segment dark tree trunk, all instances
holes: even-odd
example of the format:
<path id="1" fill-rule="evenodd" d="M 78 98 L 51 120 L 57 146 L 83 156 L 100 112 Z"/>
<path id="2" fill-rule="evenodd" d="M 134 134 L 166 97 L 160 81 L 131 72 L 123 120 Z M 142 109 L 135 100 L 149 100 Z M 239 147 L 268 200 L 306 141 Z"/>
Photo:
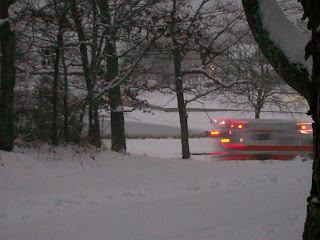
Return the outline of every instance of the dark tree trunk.
<path id="1" fill-rule="evenodd" d="M 261 109 L 259 108 L 255 108 L 255 119 L 260 119 L 260 117 Z"/>
<path id="2" fill-rule="evenodd" d="M 113 87 L 109 91 L 109 100 L 111 119 L 111 144 L 112 142 L 111 150 L 118 152 L 126 152 L 126 141 L 125 134 L 124 117 L 122 99 L 120 86 L 118 85 Z M 115 50 L 114 45 L 109 42 L 108 51 L 107 65 L 108 73 L 105 78 L 106 78 L 106 82 L 110 82 L 118 76 L 118 59 Z"/>
<path id="3" fill-rule="evenodd" d="M 188 122 L 187 123 L 188 118 L 186 110 L 186 105 L 184 100 L 184 96 L 182 86 L 182 79 L 180 78 L 176 78 L 176 91 L 178 106 L 180 122 L 181 134 L 182 154 L 182 158 L 185 159 L 189 159 L 190 157 L 189 141 Z"/>
<path id="4" fill-rule="evenodd" d="M 174 61 L 175 77 L 176 91 L 178 106 L 180 122 L 181 137 L 182 151 L 182 158 L 185 159 L 189 159 L 190 157 L 189 142 L 189 137 L 188 128 L 186 106 L 184 99 L 181 71 L 181 57 L 179 51 L 180 50 L 176 50 L 174 54 Z"/>
<path id="5" fill-rule="evenodd" d="M 111 144 L 112 142 L 111 150 L 118 152 L 126 152 L 126 145 L 125 130 L 124 119 L 123 106 L 120 85 L 115 86 L 111 86 L 111 88 L 109 91 L 109 102 L 111 114 Z M 107 74 L 105 75 L 105 79 L 106 83 L 109 83 L 115 79 L 118 75 L 119 69 L 117 53 L 116 52 L 115 37 L 116 32 L 110 28 L 105 30 L 106 40 L 106 52 L 108 56 L 107 59 Z M 97 0 L 101 12 L 102 20 L 105 24 L 110 25 L 111 21 L 110 9 L 107 0 Z"/>
<path id="6" fill-rule="evenodd" d="M 88 102 L 89 106 L 89 143 L 94 146 L 98 148 L 100 148 L 102 143 L 101 142 L 100 125 L 99 121 L 98 108 L 99 105 L 97 99 L 94 98 L 93 94 L 89 94 L 88 98 L 89 98 Z M 89 92 L 89 93 L 93 93 L 93 86 L 91 86 Z"/>
<path id="7" fill-rule="evenodd" d="M 14 128 L 13 105 L 14 94 L 15 76 L 15 36 L 14 32 L 10 30 L 10 25 L 8 20 L 0 26 L 1 44 L 2 61 L 1 62 L 1 80 L 0 103 L 0 150 L 11 151 L 14 146 Z M 1 1 L 0 14 L 0 19 L 6 19 L 9 17 L 8 10 L 10 5 L 9 1 Z"/>
<path id="8" fill-rule="evenodd" d="M 94 97 L 94 81 L 92 77 L 92 73 L 90 69 L 89 64 L 88 53 L 86 43 L 85 45 L 86 39 L 85 34 L 82 25 L 81 16 L 77 9 L 77 0 L 72 0 L 71 6 L 71 10 L 72 14 L 75 24 L 80 44 L 80 50 L 82 65 L 84 71 L 84 75 L 86 82 L 88 93 L 88 98 L 87 102 L 89 106 L 89 134 L 88 138 L 90 144 L 99 148 L 102 146 L 101 139 L 99 119 L 98 111 L 99 105 L 98 101 Z"/>
<path id="9" fill-rule="evenodd" d="M 111 137 L 112 145 L 111 149 L 112 151 L 121 152 L 125 152 L 126 150 L 126 140 L 125 135 L 124 120 L 124 116 L 122 107 L 122 103 L 120 87 L 119 85 L 109 90 L 109 97 L 111 112 Z"/>
<path id="10" fill-rule="evenodd" d="M 313 136 L 314 158 L 313 166 L 312 181 L 310 195 L 307 200 L 308 201 L 307 208 L 307 214 L 305 223 L 304 227 L 303 240 L 316 240 L 320 239 L 320 201 L 319 203 L 320 195 L 320 165 L 319 167 L 320 160 L 320 156 L 319 152 L 320 148 L 319 143 L 320 145 L 319 137 L 320 131 L 319 122 L 319 118 L 313 116 L 314 123 L 313 124 Z M 319 108 L 319 106 L 311 107 L 311 112 L 316 112 Z M 317 91 L 317 96 L 319 96 L 319 91 Z M 319 97 L 316 98 L 319 99 Z"/>
<path id="11" fill-rule="evenodd" d="M 317 86 L 314 93 L 314 104 L 311 105 L 310 110 L 314 123 L 313 124 L 313 157 L 314 161 L 313 164 L 312 181 L 310 195 L 307 199 L 307 212 L 306 221 L 304 227 L 303 240 L 315 240 L 320 239 L 320 186 L 320 141 L 319 137 L 320 131 L 319 112 L 320 108 L 319 101 L 319 83 L 320 57 L 317 62 L 315 58 L 312 62 L 316 62 L 318 71 L 314 66 L 313 76 L 318 75 L 318 79 L 312 79 L 317 81 Z"/>
<path id="12" fill-rule="evenodd" d="M 263 91 L 262 90 L 258 90 L 258 97 L 257 101 L 255 105 L 255 119 L 260 119 L 261 110 L 264 104 L 264 103 L 262 95 L 263 95 Z"/>
<path id="13" fill-rule="evenodd" d="M 68 100 L 69 96 L 68 79 L 68 71 L 67 66 L 65 60 L 63 47 L 61 53 L 62 59 L 62 63 L 64 71 L 64 95 L 63 99 L 64 105 L 64 128 L 63 126 L 64 134 L 64 138 L 65 142 L 69 142 L 70 138 L 69 137 L 69 113 Z"/>
<path id="14" fill-rule="evenodd" d="M 75 142 L 78 143 L 82 142 L 81 141 L 81 138 L 82 130 L 84 126 L 84 117 L 87 105 L 87 101 L 85 101 L 82 105 L 80 111 L 79 119 L 78 121 L 74 118 L 73 122 L 74 121 L 77 121 L 76 131 L 74 132 L 75 136 L 72 136 L 75 138 Z"/>
<path id="15" fill-rule="evenodd" d="M 52 105 L 53 109 L 52 130 L 52 143 L 54 146 L 58 145 L 58 108 L 57 104 L 58 100 L 58 92 L 59 72 L 60 58 L 62 42 L 63 42 L 63 35 L 61 25 L 58 30 L 57 41 L 55 49 L 54 71 L 53 80 L 54 80 L 53 84 L 52 93 Z"/>
<path id="16" fill-rule="evenodd" d="M 312 31 L 312 39 L 307 48 L 307 54 L 312 55 L 313 59 L 312 81 L 315 87 L 312 93 L 312 102 L 310 106 L 310 112 L 314 121 L 313 126 L 313 137 L 314 157 L 312 179 L 312 184 L 310 194 L 308 198 L 307 214 L 303 236 L 303 240 L 316 240 L 320 239 L 320 134 L 320 65 L 320 33 L 318 29 L 320 22 L 320 18 L 319 14 L 320 10 L 320 1 L 311 0 L 313 1 L 303 2 L 302 4 L 304 8 L 305 16 L 309 18 L 308 28 Z"/>
<path id="17" fill-rule="evenodd" d="M 178 42 L 175 37 L 176 27 L 176 20 L 177 0 L 173 0 L 173 10 L 171 14 L 171 23 L 172 21 L 171 30 L 171 36 L 173 47 L 174 72 L 175 76 L 175 86 L 176 86 L 175 90 L 177 97 L 178 106 L 180 122 L 181 139 L 182 151 L 182 159 L 189 159 L 190 157 L 189 141 L 188 124 L 187 120 L 188 118 L 186 110 L 186 104 L 184 98 L 183 87 L 181 67 L 183 57 L 180 51 Z"/>

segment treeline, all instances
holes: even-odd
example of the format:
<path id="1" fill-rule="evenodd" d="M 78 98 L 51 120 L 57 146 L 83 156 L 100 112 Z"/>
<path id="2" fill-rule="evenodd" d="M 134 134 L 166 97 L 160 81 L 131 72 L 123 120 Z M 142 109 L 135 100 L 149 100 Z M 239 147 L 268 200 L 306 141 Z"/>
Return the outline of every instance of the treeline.
<path id="1" fill-rule="evenodd" d="M 243 86 L 247 86 L 247 93 L 253 93 L 252 89 L 260 92 L 250 98 L 252 102 L 244 101 L 257 111 L 257 115 L 266 102 L 266 96 L 270 96 L 270 83 L 274 78 L 274 73 L 266 61 L 259 60 L 260 65 L 254 66 L 254 58 L 260 57 L 262 53 L 240 54 L 240 49 L 246 53 L 251 38 L 241 8 L 231 1 L 212 1 L 160 0 L 24 0 L 11 1 L 7 0 L 2 3 L 0 15 L 1 45 L 0 149 L 12 150 L 16 136 L 27 141 L 41 140 L 57 146 L 60 142 L 87 143 L 99 148 L 102 144 L 100 124 L 100 113 L 107 113 L 110 119 L 112 150 L 123 153 L 126 149 L 124 114 L 128 109 L 124 108 L 124 103 L 130 102 L 131 109 L 141 107 L 140 93 L 146 91 L 171 91 L 176 95 L 180 120 L 183 158 L 190 158 L 186 107 L 189 102 L 222 93 L 231 101 L 232 96 L 246 93 Z M 255 83 L 253 79 L 265 73 L 266 84 Z M 278 97 L 283 84 L 277 79 L 274 92 Z M 185 99 L 185 93 L 194 96 L 190 99 Z M 262 89 L 267 89 L 268 94 L 263 94 Z M 248 72 L 248 63 L 251 67 Z"/>

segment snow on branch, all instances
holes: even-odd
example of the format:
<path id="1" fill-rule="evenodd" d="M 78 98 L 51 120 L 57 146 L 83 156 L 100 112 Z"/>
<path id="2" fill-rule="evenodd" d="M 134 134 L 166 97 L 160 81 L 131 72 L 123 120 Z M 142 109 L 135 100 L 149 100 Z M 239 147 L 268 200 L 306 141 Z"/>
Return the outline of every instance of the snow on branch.
<path id="1" fill-rule="evenodd" d="M 312 59 L 305 60 L 305 47 L 310 39 L 310 35 L 302 34 L 288 19 L 280 8 L 276 0 L 258 0 L 260 11 L 262 16 L 262 20 L 264 28 L 269 32 L 269 36 L 271 40 L 286 56 L 290 63 L 295 64 L 300 64 L 305 67 L 308 71 L 311 76 L 312 69 Z"/>
<path id="2" fill-rule="evenodd" d="M 115 78 L 111 81 L 105 86 L 104 87 L 98 86 L 95 89 L 95 97 L 97 97 L 101 96 L 106 93 L 109 89 L 113 88 L 127 80 L 136 68 L 146 54 L 149 50 L 152 44 L 158 39 L 165 33 L 166 29 L 164 29 L 160 34 L 153 37 L 139 55 L 135 62 L 130 66 L 127 68 L 129 69 L 124 76 L 118 77 Z"/>
<path id="3" fill-rule="evenodd" d="M 4 18 L 6 19 L 0 19 L 0 28 L 4 23 L 9 22 L 9 18 Z"/>

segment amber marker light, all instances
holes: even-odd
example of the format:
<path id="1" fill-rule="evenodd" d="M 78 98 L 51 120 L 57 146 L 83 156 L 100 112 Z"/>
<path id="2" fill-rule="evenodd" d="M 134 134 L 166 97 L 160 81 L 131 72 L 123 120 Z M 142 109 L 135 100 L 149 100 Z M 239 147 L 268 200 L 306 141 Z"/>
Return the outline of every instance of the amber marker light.
<path id="1" fill-rule="evenodd" d="M 221 133 L 218 131 L 211 131 L 210 134 L 213 135 L 219 135 Z"/>

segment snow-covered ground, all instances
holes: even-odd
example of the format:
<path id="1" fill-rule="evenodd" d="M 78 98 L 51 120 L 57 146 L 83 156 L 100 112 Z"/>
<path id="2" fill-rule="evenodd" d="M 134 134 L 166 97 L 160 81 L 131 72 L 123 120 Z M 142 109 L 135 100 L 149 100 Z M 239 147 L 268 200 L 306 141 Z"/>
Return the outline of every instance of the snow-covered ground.
<path id="1" fill-rule="evenodd" d="M 311 161 L 303 161 L 298 158 L 292 161 L 218 161 L 214 160 L 200 161 L 195 158 L 185 161 L 175 156 L 171 158 L 158 158 L 146 156 L 149 148 L 154 153 L 162 144 L 158 145 L 156 141 L 148 141 L 139 147 L 144 150 L 145 156 L 116 154 L 108 151 L 96 152 L 90 149 L 52 148 L 44 146 L 36 151 L 16 149 L 15 153 L 1 152 L 0 183 L 0 239 L 12 240 L 105 239 L 111 240 L 142 239 L 167 240 L 178 239 L 189 240 L 235 239 L 239 240 L 256 239 L 262 240 L 287 239 L 301 239 L 306 211 L 306 198 L 310 187 Z M 134 146 L 133 140 L 128 140 L 128 148 Z M 169 151 L 173 148 L 163 148 L 163 152 Z M 172 147 L 178 144 L 173 140 Z"/>
<path id="2" fill-rule="evenodd" d="M 304 161 L 299 157 L 291 161 L 219 161 L 209 156 L 194 156 L 189 160 L 182 160 L 180 155 L 181 149 L 179 139 L 169 138 L 165 139 L 129 139 L 127 143 L 128 153 L 123 155 L 108 151 L 109 142 L 105 142 L 104 149 L 98 152 L 92 149 L 73 146 L 50 147 L 43 145 L 36 149 L 15 148 L 13 153 L 0 152 L 0 240 L 96 240 L 100 239 L 113 240 L 237 240 L 272 240 L 301 239 L 306 213 L 306 200 L 311 185 L 312 160 Z M 141 111 L 127 114 L 126 119 L 137 124 L 130 128 L 133 134 L 146 132 L 156 135 L 160 132 L 166 132 L 169 136 L 178 129 L 177 115 L 159 112 L 144 115 Z M 189 113 L 189 128 L 202 131 L 210 129 L 207 115 L 198 113 Z M 210 138 L 190 139 L 191 152 L 206 152 L 214 149 Z M 145 124 L 155 124 L 147 128 Z"/>

